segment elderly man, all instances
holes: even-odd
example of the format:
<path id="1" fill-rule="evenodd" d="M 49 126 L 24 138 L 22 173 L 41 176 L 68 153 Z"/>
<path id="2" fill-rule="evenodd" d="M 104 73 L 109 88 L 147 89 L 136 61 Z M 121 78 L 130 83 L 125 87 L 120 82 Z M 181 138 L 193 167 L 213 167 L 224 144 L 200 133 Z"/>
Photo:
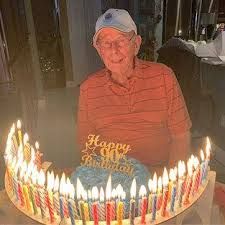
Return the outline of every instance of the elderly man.
<path id="1" fill-rule="evenodd" d="M 93 134 L 100 135 L 103 140 L 128 144 L 131 146 L 130 156 L 136 158 L 149 167 L 154 167 L 170 165 L 174 165 L 178 160 L 185 159 L 188 153 L 190 141 L 190 131 L 191 123 L 179 85 L 171 69 L 162 64 L 140 60 L 136 57 L 138 53 L 141 43 L 141 38 L 137 33 L 136 25 L 130 16 L 127 11 L 119 9 L 109 9 L 97 20 L 96 27 L 96 32 L 93 39 L 93 44 L 104 63 L 106 67 L 91 75 L 81 84 L 80 91 L 78 119 L 78 134 L 80 146 L 83 150 L 88 135 Z"/>

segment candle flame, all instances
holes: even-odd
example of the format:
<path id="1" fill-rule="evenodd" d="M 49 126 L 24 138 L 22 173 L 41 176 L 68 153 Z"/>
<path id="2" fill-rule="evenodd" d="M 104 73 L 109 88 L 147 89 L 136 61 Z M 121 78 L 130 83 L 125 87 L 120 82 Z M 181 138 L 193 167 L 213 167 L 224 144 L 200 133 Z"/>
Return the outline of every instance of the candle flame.
<path id="1" fill-rule="evenodd" d="M 48 191 L 52 191 L 52 190 L 54 187 L 54 174 L 52 170 L 51 174 L 48 170 L 47 175 L 47 189 Z"/>
<path id="2" fill-rule="evenodd" d="M 106 189 L 106 200 L 110 200 L 111 196 L 112 183 L 111 179 L 111 175 L 110 175 L 107 182 Z"/>
<path id="3" fill-rule="evenodd" d="M 126 199 L 126 192 L 124 190 L 121 195 L 121 199 L 124 200 Z"/>
<path id="4" fill-rule="evenodd" d="M 77 178 L 77 189 L 76 187 L 77 193 L 77 198 L 78 200 L 82 198 L 82 194 L 84 189 L 81 182 L 79 178 Z"/>
<path id="5" fill-rule="evenodd" d="M 197 157 L 195 157 L 193 163 L 194 169 L 196 170 L 199 164 L 199 161 Z"/>
<path id="6" fill-rule="evenodd" d="M 201 148 L 200 152 L 200 156 L 202 161 L 204 161 L 205 158 L 203 150 Z"/>
<path id="7" fill-rule="evenodd" d="M 191 159 L 189 159 L 187 163 L 188 175 L 191 177 L 193 173 L 193 164 Z"/>
<path id="8" fill-rule="evenodd" d="M 59 190 L 61 195 L 65 195 L 66 193 L 65 192 L 66 178 L 64 173 L 63 173 L 60 180 L 60 185 Z"/>
<path id="9" fill-rule="evenodd" d="M 104 202 L 105 198 L 104 200 L 105 197 L 104 196 L 104 191 L 102 187 L 100 189 L 100 202 Z"/>
<path id="10" fill-rule="evenodd" d="M 34 162 L 35 160 L 35 151 L 32 145 L 31 148 L 31 161 Z"/>
<path id="11" fill-rule="evenodd" d="M 152 188 L 152 192 L 155 193 L 157 192 L 157 177 L 156 173 L 154 173 L 153 178 Z"/>
<path id="12" fill-rule="evenodd" d="M 170 171 L 169 176 L 171 181 L 174 182 L 175 182 L 176 178 L 176 176 L 174 170 L 175 169 L 170 169 Z"/>
<path id="13" fill-rule="evenodd" d="M 82 196 L 85 202 L 86 200 L 87 202 L 87 191 L 83 189 Z"/>
<path id="14" fill-rule="evenodd" d="M 168 186 L 169 180 L 168 173 L 166 168 L 164 168 L 163 175 L 163 185 L 164 187 Z"/>
<path id="15" fill-rule="evenodd" d="M 153 180 L 151 179 L 149 179 L 148 184 L 149 191 L 152 192 L 153 184 Z"/>
<path id="16" fill-rule="evenodd" d="M 17 129 L 21 129 L 21 125 L 22 127 L 21 122 L 20 120 L 17 120 Z"/>
<path id="17" fill-rule="evenodd" d="M 113 189 L 111 195 L 111 196 L 114 200 L 116 198 L 118 194 L 116 190 L 117 189 Z"/>
<path id="18" fill-rule="evenodd" d="M 38 185 L 42 187 L 44 186 L 45 182 L 45 174 L 43 170 L 41 169 L 39 173 L 38 180 Z"/>
<path id="19" fill-rule="evenodd" d="M 162 180 L 161 175 L 158 179 L 158 191 L 161 192 L 162 192 Z"/>
<path id="20" fill-rule="evenodd" d="M 15 125 L 14 122 L 11 128 L 10 133 L 11 131 L 13 135 L 15 132 Z"/>
<path id="21" fill-rule="evenodd" d="M 29 137 L 27 133 L 25 133 L 23 139 L 23 141 L 24 145 L 29 142 Z"/>
<path id="22" fill-rule="evenodd" d="M 88 190 L 88 199 L 92 199 L 92 191 L 90 190 Z"/>
<path id="23" fill-rule="evenodd" d="M 99 198 L 99 194 L 98 189 L 95 185 L 92 189 L 92 200 L 95 201 Z"/>
<path id="24" fill-rule="evenodd" d="M 146 196 L 147 192 L 145 186 L 143 185 L 141 185 L 139 192 L 139 197 L 141 198 L 145 196 Z"/>
<path id="25" fill-rule="evenodd" d="M 123 190 L 123 186 L 122 188 L 121 184 L 117 184 L 119 185 L 116 187 L 116 192 L 119 199 L 122 198 Z"/>
<path id="26" fill-rule="evenodd" d="M 206 137 L 206 156 L 209 160 L 210 156 L 211 148 L 211 143 L 209 137 Z"/>
<path id="27" fill-rule="evenodd" d="M 35 143 L 35 147 L 38 151 L 40 147 L 39 142 L 36 141 Z"/>
<path id="28" fill-rule="evenodd" d="M 68 195 L 69 193 L 69 198 L 73 200 L 74 200 L 75 193 L 75 189 L 73 184 L 69 183 L 70 184 L 67 184 L 69 188 L 68 192 L 69 191 L 69 192 Z"/>
<path id="29" fill-rule="evenodd" d="M 131 198 L 136 198 L 136 187 L 137 189 L 136 184 L 136 179 L 134 178 L 132 182 L 130 192 Z"/>
<path id="30" fill-rule="evenodd" d="M 33 169 L 31 176 L 32 184 L 35 185 L 37 184 L 37 176 L 38 172 L 34 170 Z"/>
<path id="31" fill-rule="evenodd" d="M 54 192 L 58 192 L 59 188 L 59 177 L 57 174 L 54 182 L 54 190 L 53 188 Z"/>

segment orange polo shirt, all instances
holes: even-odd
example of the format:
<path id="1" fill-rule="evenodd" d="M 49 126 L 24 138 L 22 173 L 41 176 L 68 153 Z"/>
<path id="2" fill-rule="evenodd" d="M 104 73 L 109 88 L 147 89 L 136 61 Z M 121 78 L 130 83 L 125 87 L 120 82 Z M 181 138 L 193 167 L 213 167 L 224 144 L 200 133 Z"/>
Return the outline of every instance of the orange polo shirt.
<path id="1" fill-rule="evenodd" d="M 88 134 L 93 134 L 100 135 L 102 140 L 127 144 L 131 146 L 130 156 L 135 158 L 147 165 L 159 165 L 166 162 L 169 156 L 171 137 L 189 131 L 191 123 L 181 90 L 174 74 L 171 69 L 162 64 L 144 61 L 136 59 L 135 64 L 134 71 L 130 79 L 128 88 L 123 87 L 112 80 L 110 73 L 107 69 L 103 69 L 91 75 L 81 84 L 80 91 L 78 117 L 78 141 L 83 150 Z"/>

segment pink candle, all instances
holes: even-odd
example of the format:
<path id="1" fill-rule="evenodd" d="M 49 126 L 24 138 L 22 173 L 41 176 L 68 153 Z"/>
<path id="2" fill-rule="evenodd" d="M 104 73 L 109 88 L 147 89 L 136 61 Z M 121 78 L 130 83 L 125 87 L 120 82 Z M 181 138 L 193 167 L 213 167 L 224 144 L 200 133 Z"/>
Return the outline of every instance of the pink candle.
<path id="1" fill-rule="evenodd" d="M 163 177 L 163 199 L 162 203 L 161 216 L 165 217 L 166 216 L 166 212 L 168 200 L 169 193 L 168 186 L 169 180 L 168 176 L 168 172 L 167 172 L 166 168 L 164 168 Z"/>

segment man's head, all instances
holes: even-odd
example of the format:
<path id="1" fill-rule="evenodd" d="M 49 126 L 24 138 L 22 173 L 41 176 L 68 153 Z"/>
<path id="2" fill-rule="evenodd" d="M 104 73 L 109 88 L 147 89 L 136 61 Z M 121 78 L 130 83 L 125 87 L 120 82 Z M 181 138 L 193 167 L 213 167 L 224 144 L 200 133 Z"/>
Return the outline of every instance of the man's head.
<path id="1" fill-rule="evenodd" d="M 116 9 L 108 9 L 103 15 L 99 17 L 96 23 L 96 32 L 93 39 L 94 45 L 105 65 L 110 71 L 117 73 L 125 73 L 129 68 L 133 66 L 133 59 L 138 53 L 140 47 L 141 41 L 141 37 L 137 34 L 137 30 L 136 26 L 134 22 L 126 10 Z"/>

